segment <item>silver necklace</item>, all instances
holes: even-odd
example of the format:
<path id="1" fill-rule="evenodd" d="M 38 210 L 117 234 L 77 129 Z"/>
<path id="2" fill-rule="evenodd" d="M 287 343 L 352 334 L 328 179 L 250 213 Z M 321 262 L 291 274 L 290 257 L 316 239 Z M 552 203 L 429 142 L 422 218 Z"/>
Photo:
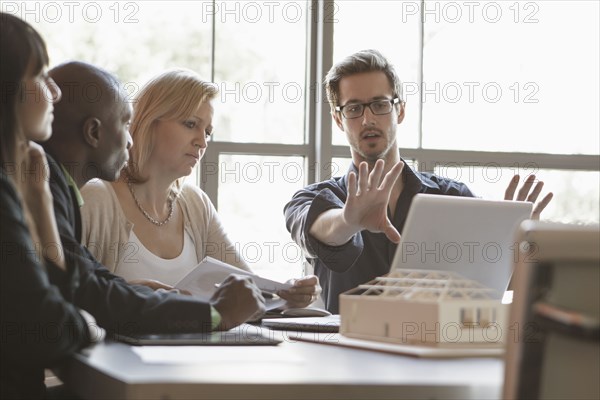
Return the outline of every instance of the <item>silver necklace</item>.
<path id="1" fill-rule="evenodd" d="M 153 224 L 160 227 L 168 223 L 172 218 L 174 214 L 174 202 L 177 196 L 172 192 L 170 194 L 168 200 L 169 213 L 166 219 L 159 221 L 154 218 L 142 207 L 135 194 L 133 187 L 133 183 L 130 181 L 128 181 L 127 184 L 135 203 L 144 216 L 148 220 Z"/>

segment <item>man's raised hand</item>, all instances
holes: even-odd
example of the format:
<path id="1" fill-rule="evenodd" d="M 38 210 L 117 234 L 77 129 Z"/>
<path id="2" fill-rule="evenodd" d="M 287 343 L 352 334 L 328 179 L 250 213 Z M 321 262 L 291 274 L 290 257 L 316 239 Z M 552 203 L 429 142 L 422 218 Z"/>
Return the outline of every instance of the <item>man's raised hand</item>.
<path id="1" fill-rule="evenodd" d="M 382 178 L 384 167 L 384 161 L 380 159 L 376 161 L 373 169 L 369 174 L 367 162 L 362 162 L 358 167 L 359 172 L 358 178 L 354 172 L 350 172 L 348 179 L 348 195 L 343 212 L 343 218 L 349 226 L 356 227 L 358 231 L 363 230 L 368 230 L 372 232 L 383 232 L 389 240 L 395 243 L 399 243 L 400 235 L 389 219 L 387 212 L 390 197 L 395 184 L 403 169 L 404 163 L 400 161 Z"/>
<path id="2" fill-rule="evenodd" d="M 544 185 L 544 181 L 538 181 L 530 194 L 530 191 L 536 179 L 536 175 L 529 175 L 525 180 L 522 186 L 517 193 L 517 197 L 514 198 L 515 193 L 520 179 L 520 175 L 515 175 L 511 180 L 505 192 L 504 200 L 528 201 L 535 204 L 530 219 L 539 220 L 541 213 L 549 203 L 553 197 L 553 193 L 549 193 L 540 201 L 536 203 L 539 196 Z"/>

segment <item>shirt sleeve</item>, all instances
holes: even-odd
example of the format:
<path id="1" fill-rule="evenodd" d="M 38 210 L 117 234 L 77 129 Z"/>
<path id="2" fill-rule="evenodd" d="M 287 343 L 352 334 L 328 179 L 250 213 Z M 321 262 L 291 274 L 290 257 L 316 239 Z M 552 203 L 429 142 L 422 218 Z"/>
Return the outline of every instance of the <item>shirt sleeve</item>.
<path id="1" fill-rule="evenodd" d="M 80 208 L 82 233 L 81 242 L 94 257 L 98 261 L 110 271 L 114 272 L 119 261 L 124 243 L 120 243 L 118 235 L 114 234 L 119 230 L 114 227 L 122 223 L 122 219 L 117 213 L 116 207 L 120 207 L 115 202 L 105 182 L 95 179 L 86 184 L 81 190 L 81 195 L 84 200 L 84 205 Z"/>
<path id="2" fill-rule="evenodd" d="M 49 366 L 91 343 L 85 319 L 81 316 L 76 307 L 65 299 L 62 294 L 70 292 L 67 287 L 71 281 L 69 275 L 75 271 L 66 271 L 40 258 L 31 237 L 14 187 L 6 179 L 2 179 L 0 212 L 1 216 L 0 233 L 0 257 L 2 261 L 0 269 L 0 298 L 2 341 L 1 345 L 3 361 L 8 358 L 18 367 Z M 61 278 L 58 283 L 60 287 L 51 283 L 48 278 L 48 269 Z"/>
<path id="3" fill-rule="evenodd" d="M 286 226 L 293 239 L 301 248 L 308 259 L 318 259 L 328 268 L 336 272 L 343 272 L 350 268 L 362 253 L 364 246 L 363 238 L 360 232 L 356 234 L 346 244 L 339 246 L 332 246 L 316 239 L 309 231 L 315 221 L 322 213 L 331 209 L 344 208 L 345 194 L 337 187 L 321 187 L 317 185 L 312 185 L 297 192 L 285 207 L 284 211 L 286 222 Z"/>
<path id="4" fill-rule="evenodd" d="M 441 194 L 448 195 L 466 197 L 476 197 L 466 184 L 446 178 L 442 178 L 438 176 L 433 175 L 432 174 L 430 178 L 438 184 L 440 188 Z"/>
<path id="5" fill-rule="evenodd" d="M 211 313 L 211 326 L 213 331 L 220 325 L 222 318 L 219 312 L 212 306 L 210 307 Z"/>

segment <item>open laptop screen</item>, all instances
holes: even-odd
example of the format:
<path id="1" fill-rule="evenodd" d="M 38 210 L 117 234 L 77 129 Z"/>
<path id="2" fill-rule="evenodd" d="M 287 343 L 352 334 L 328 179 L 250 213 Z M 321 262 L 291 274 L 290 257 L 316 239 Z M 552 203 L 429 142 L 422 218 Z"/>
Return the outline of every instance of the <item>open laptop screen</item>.
<path id="1" fill-rule="evenodd" d="M 506 289 L 511 275 L 514 258 L 518 252 L 515 242 L 515 235 L 518 225 L 530 216 L 533 203 L 517 201 L 498 201 L 452 196 L 419 194 L 413 199 L 391 269 L 424 269 L 456 272 L 466 278 L 475 280 L 484 285 L 497 291 L 500 297 Z"/>

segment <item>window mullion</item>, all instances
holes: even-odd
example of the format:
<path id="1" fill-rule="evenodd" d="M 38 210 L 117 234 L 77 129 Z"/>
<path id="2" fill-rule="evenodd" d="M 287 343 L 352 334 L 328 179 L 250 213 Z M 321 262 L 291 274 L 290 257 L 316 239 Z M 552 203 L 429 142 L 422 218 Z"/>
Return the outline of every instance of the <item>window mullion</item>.
<path id="1" fill-rule="evenodd" d="M 306 127 L 309 129 L 309 143 L 311 147 L 311 154 L 314 150 L 314 160 L 309 159 L 309 170 L 312 175 L 310 179 L 314 182 L 329 179 L 331 172 L 330 165 L 332 158 L 332 120 L 330 114 L 330 109 L 322 83 L 327 72 L 333 64 L 333 34 L 334 24 L 326 21 L 327 10 L 334 9 L 335 5 L 333 0 L 312 1 L 310 27 L 310 66 L 309 71 L 310 93 L 307 97 L 309 102 L 307 112 L 311 114 L 309 118 L 315 125 Z"/>
<path id="2" fill-rule="evenodd" d="M 425 0 L 421 0 L 421 5 L 419 9 L 420 27 L 419 46 L 420 52 L 418 62 L 418 77 L 417 81 L 419 82 L 421 90 L 418 91 L 418 96 L 419 104 L 417 105 L 418 111 L 418 142 L 417 147 L 422 149 L 423 145 L 423 95 L 422 91 L 423 85 L 423 75 L 424 67 L 423 63 L 424 47 L 424 19 L 422 15 L 425 5 Z"/>
<path id="3" fill-rule="evenodd" d="M 206 152 L 201 160 L 200 168 L 198 169 L 197 178 L 197 183 L 208 196 L 215 207 L 218 209 L 219 171 L 219 159 L 221 152 L 218 148 L 212 148 Z"/>

